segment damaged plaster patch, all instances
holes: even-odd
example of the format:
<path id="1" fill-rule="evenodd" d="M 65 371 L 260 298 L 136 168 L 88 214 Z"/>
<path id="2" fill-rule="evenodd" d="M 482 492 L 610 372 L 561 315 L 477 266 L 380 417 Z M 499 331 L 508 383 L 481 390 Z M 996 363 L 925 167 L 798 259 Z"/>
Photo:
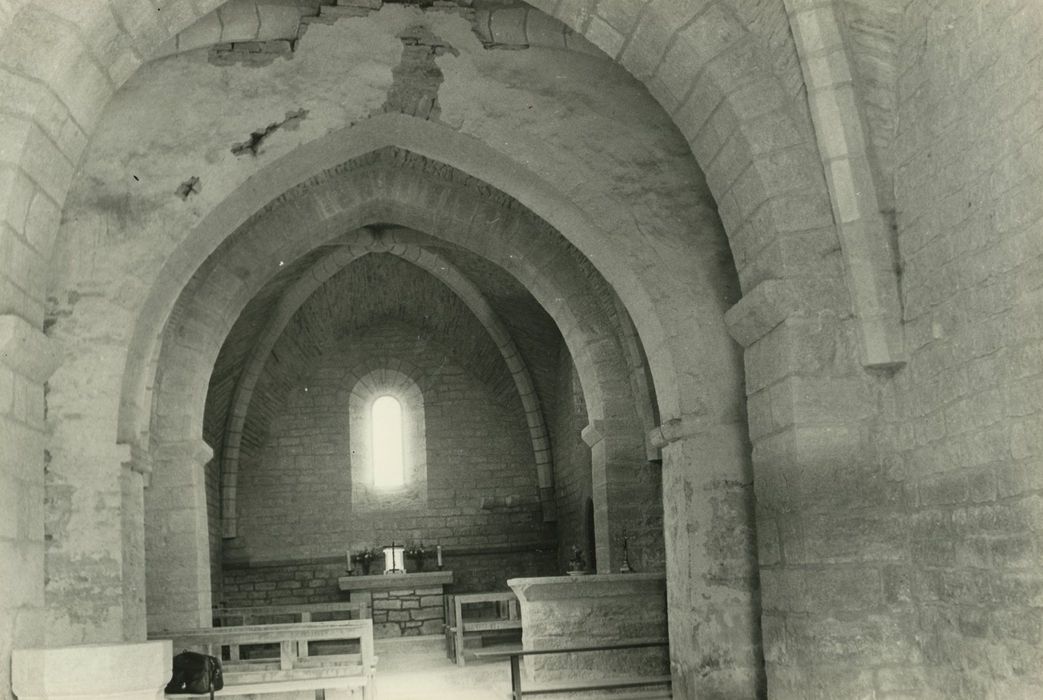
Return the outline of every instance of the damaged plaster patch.
<path id="1" fill-rule="evenodd" d="M 188 197 L 201 191 L 201 185 L 199 177 L 193 176 L 177 187 L 176 194 L 183 200 L 187 200 Z"/>
<path id="2" fill-rule="evenodd" d="M 243 42 L 216 44 L 209 51 L 208 60 L 212 65 L 221 66 L 239 65 L 259 67 L 268 65 L 280 57 L 288 59 L 292 58 L 295 48 L 295 41 L 280 39 L 278 40 Z"/>
<path id="3" fill-rule="evenodd" d="M 239 156 L 246 154 L 257 156 L 262 145 L 269 136 L 280 129 L 292 130 L 297 128 L 300 122 L 306 118 L 309 110 L 299 109 L 295 111 L 287 112 L 283 121 L 271 123 L 262 130 L 251 132 L 249 140 L 234 145 L 231 150 L 234 155 Z"/>
<path id="4" fill-rule="evenodd" d="M 441 112 L 438 100 L 438 92 L 444 80 L 444 75 L 434 59 L 447 53 L 459 57 L 459 51 L 436 35 L 425 25 L 414 25 L 398 35 L 403 45 L 402 59 L 392 70 L 392 83 L 382 110 L 386 112 L 397 112 L 429 120 L 437 120 Z"/>

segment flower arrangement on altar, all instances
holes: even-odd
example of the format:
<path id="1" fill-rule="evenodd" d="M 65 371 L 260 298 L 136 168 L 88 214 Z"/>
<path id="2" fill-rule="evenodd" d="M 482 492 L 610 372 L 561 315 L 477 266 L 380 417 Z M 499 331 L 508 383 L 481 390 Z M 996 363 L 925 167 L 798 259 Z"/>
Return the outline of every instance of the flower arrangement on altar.
<path id="1" fill-rule="evenodd" d="M 586 561 L 581 547 L 577 544 L 572 546 L 572 558 L 569 560 L 567 573 L 570 575 L 581 575 L 586 573 Z"/>
<path id="2" fill-rule="evenodd" d="M 404 550 L 404 555 L 415 563 L 415 570 L 419 571 L 423 569 L 423 563 L 429 553 L 420 542 L 407 545 Z"/>
<path id="3" fill-rule="evenodd" d="M 364 575 L 369 574 L 370 567 L 373 561 L 383 557 L 382 551 L 377 548 L 365 548 L 350 554 L 350 560 L 351 564 L 360 567 Z"/>

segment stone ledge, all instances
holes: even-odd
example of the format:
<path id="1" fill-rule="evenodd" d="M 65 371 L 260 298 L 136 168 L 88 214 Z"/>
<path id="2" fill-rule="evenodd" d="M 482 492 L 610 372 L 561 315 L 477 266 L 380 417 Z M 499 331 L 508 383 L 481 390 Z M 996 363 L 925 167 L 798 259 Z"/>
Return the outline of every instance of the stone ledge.
<path id="1" fill-rule="evenodd" d="M 338 579 L 338 586 L 341 591 L 364 590 L 413 590 L 451 584 L 453 580 L 453 571 L 435 571 L 433 572 L 421 572 L 409 574 L 387 574 L 356 576 L 343 576 Z"/>
<path id="2" fill-rule="evenodd" d="M 600 574 L 592 575 L 516 578 L 507 580 L 507 584 L 515 593 L 520 601 L 553 600 L 572 598 L 599 597 L 621 595 L 631 595 L 636 591 L 665 591 L 665 574 L 657 574 L 632 573 L 633 574 Z"/>

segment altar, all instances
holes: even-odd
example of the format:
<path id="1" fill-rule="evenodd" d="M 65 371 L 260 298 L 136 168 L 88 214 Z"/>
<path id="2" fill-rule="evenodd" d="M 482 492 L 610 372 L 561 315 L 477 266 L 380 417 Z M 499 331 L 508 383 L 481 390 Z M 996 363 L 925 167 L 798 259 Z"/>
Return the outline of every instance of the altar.
<path id="1" fill-rule="evenodd" d="M 351 601 L 365 603 L 372 612 L 374 636 L 378 638 L 436 634 L 442 634 L 445 619 L 444 602 L 445 587 L 453 583 L 453 571 L 426 572 L 353 576 L 343 576 L 338 579 L 338 586 L 341 591 L 347 592 Z"/>

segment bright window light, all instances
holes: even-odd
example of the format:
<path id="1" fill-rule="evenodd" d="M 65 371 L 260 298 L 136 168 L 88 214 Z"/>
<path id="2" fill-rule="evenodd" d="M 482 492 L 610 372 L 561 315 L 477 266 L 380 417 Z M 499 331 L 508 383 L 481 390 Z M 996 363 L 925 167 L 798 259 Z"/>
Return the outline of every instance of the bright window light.
<path id="1" fill-rule="evenodd" d="M 374 485 L 379 488 L 389 488 L 400 487 L 404 485 L 403 435 L 402 426 L 402 410 L 399 401 L 391 396 L 381 396 L 372 405 L 372 422 Z"/>

